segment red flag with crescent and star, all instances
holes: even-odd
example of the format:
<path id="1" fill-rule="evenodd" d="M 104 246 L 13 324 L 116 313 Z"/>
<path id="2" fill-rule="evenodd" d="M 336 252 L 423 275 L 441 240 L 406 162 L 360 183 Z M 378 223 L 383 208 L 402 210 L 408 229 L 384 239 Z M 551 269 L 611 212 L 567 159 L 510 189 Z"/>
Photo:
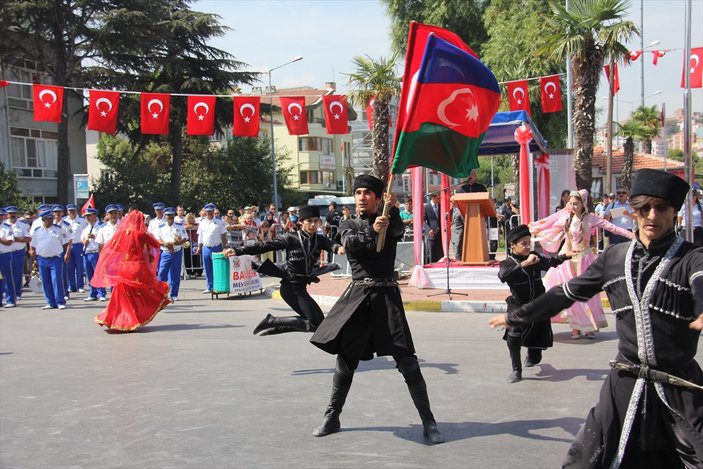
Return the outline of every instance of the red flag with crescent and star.
<path id="1" fill-rule="evenodd" d="M 653 50 L 652 53 L 653 57 L 652 60 L 652 64 L 656 66 L 658 63 L 658 59 L 662 57 L 666 54 L 667 51 L 665 51 Z"/>
<path id="2" fill-rule="evenodd" d="M 60 123 L 61 122 L 63 102 L 64 88 L 59 86 L 54 86 L 34 84 L 33 89 L 34 119 L 37 121 L 44 121 Z"/>
<path id="3" fill-rule="evenodd" d="M 214 134 L 214 123 L 216 100 L 216 96 L 190 95 L 187 101 L 188 110 L 187 115 L 187 135 L 197 136 L 200 135 L 209 136 Z"/>
<path id="4" fill-rule="evenodd" d="M 439 27 L 415 22 L 411 21 L 409 26 L 407 48 L 403 78 L 398 110 L 397 123 L 397 129 L 403 129 L 408 112 L 414 105 L 415 99 L 415 93 L 417 86 L 417 75 L 421 65 L 427 42 L 430 33 L 463 50 L 478 59 L 478 55 L 457 35 L 453 32 Z M 400 135 L 400 131 L 395 133 L 394 152 Z"/>
<path id="5" fill-rule="evenodd" d="M 290 135 L 305 135 L 309 133 L 306 110 L 305 99 L 304 97 L 280 97 L 281 111 Z"/>
<path id="6" fill-rule="evenodd" d="M 691 54 L 687 64 L 684 60 L 684 67 L 688 66 L 690 69 L 690 88 L 703 88 L 703 47 L 691 48 Z M 681 87 L 685 88 L 685 74 L 686 68 L 682 71 Z"/>
<path id="7" fill-rule="evenodd" d="M 89 103 L 88 120 L 87 129 L 112 134 L 116 133 L 117 123 L 117 118 L 120 96 L 120 92 L 115 91 L 93 90 L 89 90 Z"/>
<path id="8" fill-rule="evenodd" d="M 508 81 L 506 84 L 507 93 L 510 111 L 515 111 L 522 110 L 531 116 L 531 111 L 529 97 L 529 89 L 527 80 Z"/>
<path id="9" fill-rule="evenodd" d="M 616 62 L 614 65 L 612 90 L 613 88 L 613 95 L 617 94 L 620 88 L 619 75 L 619 70 L 618 65 Z M 604 68 L 606 79 L 609 83 L 610 77 L 610 66 L 605 64 Z"/>
<path id="10" fill-rule="evenodd" d="M 348 113 L 346 97 L 342 95 L 323 95 L 323 101 L 324 111 L 327 134 L 348 134 Z"/>
<path id="11" fill-rule="evenodd" d="M 543 113 L 547 113 L 560 112 L 562 109 L 562 100 L 560 84 L 560 75 L 551 75 L 551 76 L 540 77 L 541 104 Z"/>
<path id="12" fill-rule="evenodd" d="M 260 96 L 250 96 L 246 97 L 238 96 L 233 99 L 234 110 L 233 135 L 241 137 L 258 137 L 260 122 Z"/>
<path id="13" fill-rule="evenodd" d="M 95 208 L 94 194 L 91 194 L 89 198 L 82 207 L 81 210 L 81 214 L 85 216 L 85 210 L 88 208 Z"/>
<path id="14" fill-rule="evenodd" d="M 141 134 L 164 135 L 169 133 L 170 94 L 160 93 L 141 93 Z"/>

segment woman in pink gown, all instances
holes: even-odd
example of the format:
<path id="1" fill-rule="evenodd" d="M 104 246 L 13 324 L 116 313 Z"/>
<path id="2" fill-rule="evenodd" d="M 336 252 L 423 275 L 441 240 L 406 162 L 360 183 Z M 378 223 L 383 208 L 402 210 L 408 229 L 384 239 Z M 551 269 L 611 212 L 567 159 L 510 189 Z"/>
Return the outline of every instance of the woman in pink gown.
<path id="1" fill-rule="evenodd" d="M 112 330 L 123 331 L 133 331 L 151 321 L 157 313 L 169 303 L 167 283 L 158 280 L 156 274 L 159 244 L 146 228 L 143 214 L 137 210 L 132 210 L 121 222 L 112 238 L 101 251 L 91 283 L 94 287 L 113 287 L 110 299 L 104 311 L 95 318 L 95 322 Z"/>
<path id="2" fill-rule="evenodd" d="M 591 245 L 591 236 L 595 228 L 602 228 L 612 233 L 632 239 L 634 234 L 588 212 L 585 205 L 588 197 L 588 190 L 571 191 L 568 204 L 557 212 L 530 225 L 530 231 L 546 252 L 564 254 L 571 251 L 573 258 L 548 271 L 544 278 L 544 284 L 547 289 L 563 283 L 584 272 L 593 262 L 596 256 Z M 577 339 L 583 335 L 589 338 L 594 337 L 594 331 L 608 326 L 602 306 L 600 294 L 585 302 L 577 302 L 559 315 L 552 318 L 552 322 L 566 322 L 567 317 L 571 328 L 572 338 Z"/>

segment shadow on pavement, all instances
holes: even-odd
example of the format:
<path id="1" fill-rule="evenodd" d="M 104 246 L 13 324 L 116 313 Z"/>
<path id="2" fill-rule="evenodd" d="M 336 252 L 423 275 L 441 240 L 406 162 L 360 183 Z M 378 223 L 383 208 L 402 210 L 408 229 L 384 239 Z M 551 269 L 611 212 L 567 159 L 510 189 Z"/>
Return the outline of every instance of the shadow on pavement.
<path id="1" fill-rule="evenodd" d="M 553 382 L 566 381 L 582 376 L 586 378 L 589 381 L 604 381 L 605 378 L 608 372 L 606 369 L 561 369 L 559 370 L 548 364 L 539 364 L 540 369 L 541 370 L 534 375 L 541 381 L 549 381 Z M 536 379 L 527 377 L 523 379 Z"/>
<path id="2" fill-rule="evenodd" d="M 597 332 L 594 338 L 590 339 L 582 337 L 578 339 L 572 339 L 570 333 L 571 332 L 562 332 L 554 334 L 554 342 L 565 344 L 578 345 L 586 345 L 597 342 L 601 342 L 613 340 L 617 340 L 617 333 L 613 331 L 602 332 Z"/>
<path id="3" fill-rule="evenodd" d="M 147 333 L 151 332 L 168 331 L 191 330 L 213 329 L 236 328 L 241 328 L 245 326 L 241 325 L 221 324 L 219 325 L 191 324 L 169 324 L 171 325 L 153 326 L 146 326 L 139 329 L 135 332 L 140 332 Z"/>
<path id="4" fill-rule="evenodd" d="M 392 358 L 384 357 L 379 357 L 369 361 L 361 361 L 355 373 L 370 371 L 385 370 L 396 370 L 396 363 Z M 458 374 L 457 363 L 429 363 L 419 358 L 420 368 L 437 368 L 441 370 L 446 374 Z M 329 374 L 334 373 L 335 368 L 319 368 L 315 369 L 294 370 L 291 374 L 295 376 L 318 374 Z"/>

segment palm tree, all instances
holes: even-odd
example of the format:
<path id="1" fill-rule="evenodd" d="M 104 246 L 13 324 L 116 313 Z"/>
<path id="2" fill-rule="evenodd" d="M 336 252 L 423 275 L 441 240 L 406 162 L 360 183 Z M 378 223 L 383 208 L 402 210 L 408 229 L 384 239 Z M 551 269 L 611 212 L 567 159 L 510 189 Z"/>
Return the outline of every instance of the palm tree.
<path id="1" fill-rule="evenodd" d="M 652 139 L 658 135 L 661 125 L 661 117 L 655 106 L 641 106 L 636 109 L 632 115 L 632 120 L 638 122 L 643 128 L 643 135 L 644 149 L 645 153 L 651 154 L 652 150 Z"/>
<path id="2" fill-rule="evenodd" d="M 621 174 L 621 185 L 624 187 L 629 187 L 632 177 L 634 154 L 634 139 L 642 139 L 645 134 L 646 130 L 641 124 L 633 119 L 632 119 L 623 124 L 618 124 L 619 128 L 617 134 L 626 138 L 626 140 L 623 148 L 624 152 L 624 159 L 623 168 Z"/>
<path id="3" fill-rule="evenodd" d="M 575 143 L 575 167 L 577 188 L 590 190 L 592 177 L 592 159 L 595 130 L 595 116 L 596 94 L 602 69 L 606 59 L 610 61 L 625 56 L 627 49 L 622 43 L 640 32 L 632 21 L 622 21 L 630 5 L 629 0 L 572 0 L 568 12 L 561 1 L 550 0 L 550 6 L 552 10 L 555 33 L 547 38 L 547 45 L 538 52 L 554 59 L 565 60 L 567 56 L 571 57 L 574 99 L 573 119 Z"/>
<path id="4" fill-rule="evenodd" d="M 374 99 L 373 108 L 372 144 L 373 155 L 372 174 L 386 182 L 388 177 L 390 157 L 390 108 L 389 104 L 392 97 L 400 94 L 401 77 L 396 74 L 397 54 L 387 59 L 381 57 L 378 61 L 366 56 L 356 56 L 352 60 L 356 68 L 355 72 L 348 74 L 351 91 L 349 96 L 352 103 L 364 107 L 368 105 L 371 99 Z"/>

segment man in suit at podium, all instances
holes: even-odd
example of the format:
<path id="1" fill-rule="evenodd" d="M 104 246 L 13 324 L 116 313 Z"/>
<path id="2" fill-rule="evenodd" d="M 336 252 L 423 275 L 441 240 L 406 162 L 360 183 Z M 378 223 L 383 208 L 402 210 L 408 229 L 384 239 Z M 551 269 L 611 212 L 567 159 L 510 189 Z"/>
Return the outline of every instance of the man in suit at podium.
<path id="1" fill-rule="evenodd" d="M 429 243 L 429 251 L 430 263 L 435 263 L 443 256 L 442 243 L 443 243 L 442 238 L 440 218 L 441 214 L 439 193 L 434 193 L 431 197 L 430 202 L 426 203 L 424 209 L 424 220 L 425 230 Z"/>
<path id="2" fill-rule="evenodd" d="M 477 170 L 473 169 L 470 174 L 465 184 L 461 185 L 457 192 L 460 193 L 469 193 L 484 192 L 488 192 L 486 187 L 482 184 L 477 181 Z"/>
<path id="3" fill-rule="evenodd" d="M 477 181 L 477 170 L 473 168 L 465 184 L 461 185 L 457 191 L 457 193 L 467 193 L 488 192 L 486 187 Z M 458 208 L 453 208 L 455 212 L 451 218 L 455 219 L 453 224 L 452 239 L 463 240 L 464 232 L 464 218 Z M 455 260 L 462 260 L 462 250 L 463 246 L 459 245 L 457 249 Z"/>

